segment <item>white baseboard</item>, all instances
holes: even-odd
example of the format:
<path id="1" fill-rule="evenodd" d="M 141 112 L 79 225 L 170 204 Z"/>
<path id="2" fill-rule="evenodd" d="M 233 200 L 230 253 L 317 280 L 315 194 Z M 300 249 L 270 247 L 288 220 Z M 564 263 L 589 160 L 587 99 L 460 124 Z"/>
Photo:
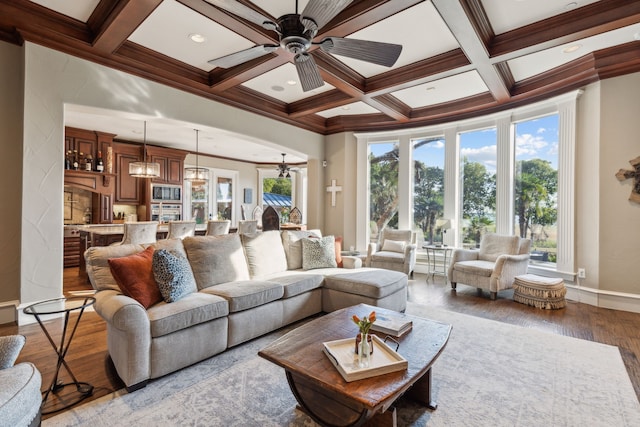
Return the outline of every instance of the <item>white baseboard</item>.
<path id="1" fill-rule="evenodd" d="M 611 291 L 602 290 L 578 286 L 570 283 L 565 283 L 567 290 L 567 299 L 599 307 L 623 311 L 627 311 L 636 313 L 640 313 L 640 295 Z"/>

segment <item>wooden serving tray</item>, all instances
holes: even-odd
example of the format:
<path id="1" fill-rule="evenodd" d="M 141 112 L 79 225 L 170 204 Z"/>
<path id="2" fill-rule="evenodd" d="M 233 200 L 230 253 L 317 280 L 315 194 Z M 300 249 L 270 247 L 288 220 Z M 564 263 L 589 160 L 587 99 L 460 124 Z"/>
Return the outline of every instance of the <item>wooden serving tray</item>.
<path id="1" fill-rule="evenodd" d="M 337 369 L 347 382 L 368 378 L 388 373 L 407 369 L 409 363 L 403 357 L 384 343 L 380 338 L 375 335 L 371 335 L 374 350 L 370 357 L 370 364 L 368 368 L 362 368 L 358 367 L 358 357 L 355 351 L 355 338 L 350 338 L 332 341 L 323 343 L 323 350 L 331 362 Z"/>

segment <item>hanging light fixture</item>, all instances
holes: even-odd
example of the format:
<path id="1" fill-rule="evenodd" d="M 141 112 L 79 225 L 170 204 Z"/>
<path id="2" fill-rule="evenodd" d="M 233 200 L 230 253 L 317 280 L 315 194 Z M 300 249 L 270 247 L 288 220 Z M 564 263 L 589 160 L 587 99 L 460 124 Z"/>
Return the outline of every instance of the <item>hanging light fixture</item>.
<path id="1" fill-rule="evenodd" d="M 143 154 L 143 162 L 133 162 L 129 164 L 129 172 L 130 176 L 141 178 L 156 178 L 160 176 L 160 164 L 158 163 L 146 162 L 146 121 L 144 121 Z"/>
<path id="2" fill-rule="evenodd" d="M 196 168 L 185 168 L 185 180 L 190 182 L 194 185 L 200 185 L 206 183 L 208 180 L 209 170 L 205 168 L 198 168 L 199 137 L 199 131 L 195 128 L 196 136 Z"/>
<path id="3" fill-rule="evenodd" d="M 286 154 L 284 153 L 280 153 L 283 157 L 282 163 L 278 165 L 278 167 L 279 173 L 278 178 L 291 178 L 290 172 L 290 168 L 285 162 L 285 158 Z"/>

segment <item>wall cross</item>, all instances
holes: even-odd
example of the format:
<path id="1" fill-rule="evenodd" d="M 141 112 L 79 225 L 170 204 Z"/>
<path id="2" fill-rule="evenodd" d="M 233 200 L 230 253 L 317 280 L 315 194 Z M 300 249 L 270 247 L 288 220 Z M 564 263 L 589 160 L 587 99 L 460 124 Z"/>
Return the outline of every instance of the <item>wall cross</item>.
<path id="1" fill-rule="evenodd" d="M 334 207 L 336 206 L 336 193 L 342 191 L 342 186 L 337 186 L 336 184 L 337 182 L 334 178 L 331 182 L 331 186 L 326 187 L 326 191 L 331 193 L 331 206 Z"/>
<path id="2" fill-rule="evenodd" d="M 633 186 L 629 200 L 640 204 L 640 156 L 629 161 L 629 162 L 635 170 L 630 170 L 620 169 L 616 174 L 616 176 L 619 181 L 623 181 L 630 178 L 634 178 L 635 182 L 634 182 Z"/>

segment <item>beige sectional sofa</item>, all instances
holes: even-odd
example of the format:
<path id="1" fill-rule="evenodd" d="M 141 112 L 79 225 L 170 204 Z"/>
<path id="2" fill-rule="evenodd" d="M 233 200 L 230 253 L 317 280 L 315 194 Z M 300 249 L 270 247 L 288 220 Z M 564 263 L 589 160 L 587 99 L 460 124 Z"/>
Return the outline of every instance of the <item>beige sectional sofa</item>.
<path id="1" fill-rule="evenodd" d="M 226 349 L 320 312 L 329 312 L 361 302 L 398 311 L 405 311 L 407 294 L 407 275 L 400 272 L 370 268 L 318 268 L 305 270 L 301 268 L 303 259 L 302 242 L 311 232 L 287 231 L 269 231 L 250 235 L 199 236 L 159 241 L 154 244 L 155 250 L 164 249 L 187 259 L 197 286 L 192 292 L 174 302 L 159 302 L 146 309 L 138 301 L 123 294 L 110 271 L 109 259 L 125 257 L 144 251 L 146 245 L 125 245 L 89 248 L 85 254 L 88 275 L 96 294 L 95 310 L 107 323 L 108 350 L 118 373 L 129 392 L 145 386 L 148 380 L 162 376 L 222 352 Z M 354 267 L 360 260 L 347 258 L 344 265 Z"/>

